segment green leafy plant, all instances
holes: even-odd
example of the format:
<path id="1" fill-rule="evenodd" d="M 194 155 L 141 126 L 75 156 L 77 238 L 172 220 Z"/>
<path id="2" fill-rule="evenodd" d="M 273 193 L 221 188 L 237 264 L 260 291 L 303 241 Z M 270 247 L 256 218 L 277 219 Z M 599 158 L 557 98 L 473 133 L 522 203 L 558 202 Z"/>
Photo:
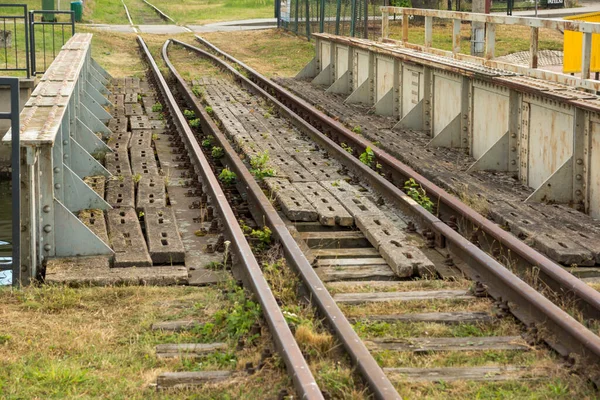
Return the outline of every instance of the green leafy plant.
<path id="1" fill-rule="evenodd" d="M 202 147 L 207 148 L 211 147 L 212 145 L 213 137 L 211 136 L 207 136 L 201 143 Z"/>
<path id="2" fill-rule="evenodd" d="M 192 89 L 193 94 L 197 97 L 200 98 L 202 98 L 204 94 L 204 93 L 203 89 L 199 86 L 193 86 Z"/>
<path id="3" fill-rule="evenodd" d="M 216 159 L 222 158 L 224 155 L 224 151 L 222 147 L 214 146 L 213 145 L 211 152 L 212 157 Z"/>
<path id="4" fill-rule="evenodd" d="M 252 228 L 246 224 L 244 220 L 242 219 L 238 220 L 240 227 L 244 233 L 245 234 L 249 234 L 252 232 Z"/>
<path id="5" fill-rule="evenodd" d="M 185 109 L 183 113 L 186 119 L 191 120 L 196 118 L 196 116 L 195 112 L 191 110 Z"/>
<path id="6" fill-rule="evenodd" d="M 135 182 L 136 184 L 141 180 L 142 176 L 141 174 L 135 174 L 133 177 L 134 184 Z"/>
<path id="7" fill-rule="evenodd" d="M 352 154 L 354 153 L 354 149 L 350 146 L 343 142 L 340 144 L 343 149 L 350 154 Z"/>
<path id="8" fill-rule="evenodd" d="M 200 119 L 196 118 L 189 121 L 190 128 L 191 127 L 195 129 L 198 129 L 200 126 Z"/>
<path id="9" fill-rule="evenodd" d="M 245 337 L 245 344 L 251 344 L 258 336 L 257 334 L 249 336 L 252 328 L 260 319 L 262 312 L 259 304 L 247 298 L 247 293 L 233 282 L 226 282 L 224 289 L 223 296 L 226 303 L 223 307 L 213 314 L 211 321 L 199 325 L 192 330 L 192 333 L 200 338 L 204 341 L 217 341 L 228 339 L 235 341 Z"/>
<path id="10" fill-rule="evenodd" d="M 221 309 L 215 313 L 215 320 L 217 324 L 222 326 L 229 337 L 234 338 L 238 338 L 247 335 L 252 327 L 261 315 L 261 310 L 260 305 L 252 301 L 244 299 L 237 300 L 232 307 L 227 309 Z M 252 342 L 256 337 L 247 338 L 246 343 Z"/>
<path id="11" fill-rule="evenodd" d="M 141 94 L 138 94 L 137 97 L 137 101 L 139 101 L 137 102 L 142 101 L 142 97 Z"/>
<path id="12" fill-rule="evenodd" d="M 416 182 L 413 178 L 411 178 L 405 182 L 404 189 L 408 196 L 410 197 L 423 207 L 423 208 L 432 213 L 433 211 L 434 204 L 427 195 L 425 191 L 420 184 Z"/>
<path id="13" fill-rule="evenodd" d="M 364 164 L 370 167 L 372 167 L 373 166 L 375 161 L 375 157 L 374 153 L 370 147 L 367 147 L 363 153 L 359 156 L 359 160 Z"/>
<path id="14" fill-rule="evenodd" d="M 215 261 L 211 261 L 204 267 L 211 270 L 223 270 L 225 267 L 223 263 Z"/>
<path id="15" fill-rule="evenodd" d="M 152 112 L 161 112 L 163 111 L 163 107 L 162 104 L 157 102 L 152 107 Z"/>
<path id="16" fill-rule="evenodd" d="M 211 106 L 206 106 L 205 109 L 205 111 L 210 115 L 214 114 L 212 113 L 214 112 L 212 107 Z"/>
<path id="17" fill-rule="evenodd" d="M 357 125 L 353 127 L 352 132 L 353 132 L 360 135 L 362 133 L 362 129 L 361 126 Z"/>
<path id="18" fill-rule="evenodd" d="M 230 185 L 235 183 L 237 178 L 237 175 L 226 167 L 226 168 L 223 169 L 219 175 L 219 180 L 225 184 Z"/>
<path id="19" fill-rule="evenodd" d="M 265 151 L 250 158 L 250 163 L 251 167 L 250 172 L 258 179 L 262 179 L 265 177 L 270 177 L 274 176 L 276 172 L 269 164 L 270 159 L 269 156 L 268 151 Z"/>
<path id="20" fill-rule="evenodd" d="M 267 246 L 271 243 L 271 237 L 272 233 L 270 229 L 266 226 L 265 225 L 262 229 L 252 230 L 249 236 L 253 238 L 258 239 L 259 242 L 262 247 Z"/>

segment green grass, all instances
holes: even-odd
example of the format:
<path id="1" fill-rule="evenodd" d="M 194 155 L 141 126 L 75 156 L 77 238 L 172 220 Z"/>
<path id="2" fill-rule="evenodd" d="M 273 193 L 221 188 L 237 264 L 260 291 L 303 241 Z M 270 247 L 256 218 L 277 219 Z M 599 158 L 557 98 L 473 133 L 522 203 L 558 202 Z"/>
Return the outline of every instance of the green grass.
<path id="1" fill-rule="evenodd" d="M 258 347 L 248 345 L 242 350 L 236 351 L 238 334 L 247 335 L 243 327 L 255 322 L 255 315 L 234 320 L 234 316 L 240 316 L 238 291 L 230 291 L 230 298 L 224 297 L 219 288 L 163 287 L 147 287 L 71 288 L 46 286 L 39 288 L 28 288 L 18 291 L 8 288 L 0 289 L 0 302 L 2 306 L 2 323 L 0 327 L 0 396 L 4 399 L 53 399 L 74 398 L 97 399 L 135 399 L 164 398 L 150 386 L 160 372 L 222 369 L 241 370 L 248 361 L 256 363 L 264 345 L 272 341 L 268 333 L 263 333 Z M 267 368 L 254 375 L 196 392 L 195 398 L 274 398 L 279 390 L 292 388 L 278 357 L 274 357 Z M 183 343 L 209 341 L 221 339 L 231 343 L 230 350 L 220 352 L 195 360 L 160 360 L 154 356 L 154 345 L 161 343 Z M 176 333 L 162 333 L 149 330 L 153 322 L 176 319 L 195 319 L 201 322 L 215 322 L 227 310 L 222 327 L 212 335 L 203 337 L 199 331 Z M 177 399 L 190 398 L 190 393 L 172 393 L 168 398 Z"/>
<path id="2" fill-rule="evenodd" d="M 164 0 L 155 0 L 150 2 L 172 18 L 179 24 L 199 25 L 214 22 L 273 17 L 274 4 L 273 0 L 182 0 L 178 1 Z M 86 0 L 84 10 L 84 23 L 129 24 L 121 0 Z M 134 24 L 162 24 L 166 23 L 151 8 L 140 0 L 125 0 Z"/>
<path id="3" fill-rule="evenodd" d="M 213 22 L 250 19 L 263 18 L 273 18 L 274 4 L 273 0 L 182 0 L 178 1 L 164 0 L 155 0 L 150 2 L 160 9 L 180 24 L 204 24 Z"/>
<path id="4" fill-rule="evenodd" d="M 49 27 L 44 27 L 39 25 L 35 27 L 36 57 L 36 66 L 38 71 L 44 71 L 51 63 L 60 50 L 62 46 L 71 36 L 71 32 L 69 28 L 65 27 L 64 31 L 61 27 L 55 27 L 54 33 Z M 26 68 L 25 25 L 18 20 L 14 25 L 12 21 L 7 20 L 6 29 L 12 31 L 12 48 L 0 49 L 0 70 L 5 69 Z M 14 8 L 0 9 L 8 15 L 15 15 L 14 11 L 18 10 Z M 26 72 L 8 72 L 9 75 L 14 75 L 23 76 Z M 4 29 L 4 25 L 0 25 L 0 29 Z M 65 17 L 62 17 L 58 20 L 63 21 Z M 7 74 L 3 71 L 2 74 Z"/>
<path id="5" fill-rule="evenodd" d="M 86 0 L 84 3 L 84 9 L 83 22 L 88 23 L 100 23 L 124 25 L 128 25 L 129 23 L 121 0 Z"/>
<path id="6" fill-rule="evenodd" d="M 530 28 L 522 26 L 517 26 L 497 25 L 496 30 L 495 57 L 497 57 L 511 53 L 529 50 L 530 42 L 529 38 L 530 34 Z M 445 25 L 434 25 L 432 39 L 432 47 L 448 51 L 452 51 L 452 25 L 449 23 Z M 539 29 L 539 50 L 562 50 L 563 44 L 563 38 L 560 32 L 547 29 Z M 415 44 L 424 45 L 425 36 L 424 25 L 411 24 L 409 27 L 409 42 Z M 469 24 L 461 24 L 461 31 L 460 54 L 470 54 L 470 44 L 471 28 Z M 390 20 L 390 38 L 400 40 L 402 36 L 401 20 L 393 21 Z"/>

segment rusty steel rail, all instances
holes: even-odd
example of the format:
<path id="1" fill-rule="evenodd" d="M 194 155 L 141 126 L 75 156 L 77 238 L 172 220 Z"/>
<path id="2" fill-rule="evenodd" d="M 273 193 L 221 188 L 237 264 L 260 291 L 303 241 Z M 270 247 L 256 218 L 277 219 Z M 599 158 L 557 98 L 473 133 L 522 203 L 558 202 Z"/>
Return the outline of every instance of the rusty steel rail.
<path id="1" fill-rule="evenodd" d="M 196 171 L 202 179 L 211 198 L 214 202 L 222 218 L 227 237 L 232 241 L 233 252 L 236 256 L 236 262 L 240 263 L 245 282 L 258 299 L 280 355 L 285 362 L 288 373 L 291 377 L 298 393 L 302 399 L 324 399 L 322 394 L 269 286 L 234 214 L 215 176 L 192 131 L 177 104 L 175 99 L 143 39 L 138 35 L 138 41 L 143 54 L 147 60 L 154 78 L 157 83 L 175 123 L 180 132 Z"/>
<path id="2" fill-rule="evenodd" d="M 306 120 L 315 124 L 322 121 L 323 130 L 335 138 L 351 139 L 364 148 L 370 144 L 331 119 L 243 64 L 211 45 L 221 56 L 225 56 L 245 69 L 248 74 L 267 88 L 265 90 L 224 61 L 217 57 L 193 46 L 177 41 L 173 41 L 208 59 L 232 75 L 241 84 L 251 91 L 259 95 L 276 106 L 280 114 L 290 119 L 295 126 L 306 134 L 350 170 L 359 176 L 378 192 L 408 214 L 419 219 L 423 224 L 438 234 L 439 242 L 449 247 L 450 251 L 459 257 L 468 265 L 463 271 L 472 279 L 484 283 L 488 288 L 488 292 L 494 299 L 507 301 L 510 306 L 510 312 L 526 325 L 541 328 L 539 332 L 551 332 L 542 339 L 560 354 L 566 357 L 574 352 L 591 366 L 586 372 L 595 371 L 600 364 L 600 338 L 532 287 L 519 278 L 508 269 L 435 216 L 424 209 L 397 187 L 349 154 L 329 137 L 318 130 Z M 407 168 L 384 152 L 375 148 L 379 161 Z M 530 248 L 529 250 L 541 257 L 540 261 L 550 262 L 550 267 L 568 275 L 566 285 L 571 279 L 574 283 L 584 284 Z M 450 204 L 469 215 L 473 211 L 454 198 Z M 434 185 L 410 169 L 399 169 L 398 172 L 409 172 L 423 184 Z M 592 293 L 586 292 L 592 301 L 592 305 L 597 305 L 600 295 L 585 285 Z M 449 194 L 438 188 L 441 202 L 451 198 Z M 295 109 L 304 114 L 304 119 L 291 110 Z"/>
<path id="3" fill-rule="evenodd" d="M 226 138 L 220 131 L 173 66 L 169 59 L 165 45 L 163 49 L 163 57 L 167 66 L 176 79 L 181 93 L 200 117 L 202 127 L 212 134 L 224 150 L 229 168 L 234 171 L 245 187 L 249 199 L 253 205 L 258 215 L 258 220 L 264 220 L 283 247 L 286 260 L 295 270 L 304 283 L 310 294 L 311 298 L 336 334 L 359 371 L 369 385 L 370 389 L 378 399 L 397 399 L 401 398 L 392 384 L 370 353 L 334 300 L 295 240 L 278 213 Z M 220 61 L 208 53 L 172 38 L 171 42 L 192 49 L 217 62 Z M 229 72 L 237 72 L 232 67 L 227 66 Z"/>

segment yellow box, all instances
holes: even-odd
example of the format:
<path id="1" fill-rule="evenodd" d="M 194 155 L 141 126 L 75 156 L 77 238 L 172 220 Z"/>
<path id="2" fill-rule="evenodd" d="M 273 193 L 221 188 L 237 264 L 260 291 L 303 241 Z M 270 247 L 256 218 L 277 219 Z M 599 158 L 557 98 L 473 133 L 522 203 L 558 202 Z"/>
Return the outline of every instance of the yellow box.
<path id="1" fill-rule="evenodd" d="M 563 49 L 564 54 L 563 63 L 563 73 L 576 73 L 581 72 L 583 32 L 565 31 Z M 592 44 L 590 72 L 600 72 L 600 34 L 592 34 Z M 589 22 L 600 22 L 600 12 L 584 14 L 563 18 L 567 20 L 573 20 Z"/>

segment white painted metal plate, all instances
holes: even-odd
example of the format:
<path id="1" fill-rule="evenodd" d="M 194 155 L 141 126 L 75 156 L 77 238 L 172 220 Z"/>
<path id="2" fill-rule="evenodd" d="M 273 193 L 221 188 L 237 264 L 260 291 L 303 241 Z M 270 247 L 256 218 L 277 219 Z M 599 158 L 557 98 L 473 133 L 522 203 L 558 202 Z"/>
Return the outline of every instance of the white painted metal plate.
<path id="1" fill-rule="evenodd" d="M 335 80 L 341 78 L 345 72 L 349 69 L 348 60 L 348 54 L 349 50 L 347 46 L 336 45 L 335 48 L 336 52 L 335 59 Z"/>
<path id="2" fill-rule="evenodd" d="M 507 89 L 495 85 L 474 83 L 472 103 L 473 111 L 471 154 L 476 160 L 481 157 L 509 130 L 509 98 Z"/>
<path id="3" fill-rule="evenodd" d="M 436 71 L 433 76 L 434 81 L 433 88 L 433 136 L 437 135 L 447 126 L 452 122 L 461 111 L 462 86 L 458 76 L 447 74 L 441 74 Z"/>
<path id="4" fill-rule="evenodd" d="M 330 63 L 331 61 L 331 43 L 322 41 L 319 41 L 319 53 L 320 71 L 324 70 Z"/>
<path id="5" fill-rule="evenodd" d="M 529 140 L 528 165 L 528 185 L 533 188 L 537 188 L 565 162 L 573 154 L 573 113 L 562 112 L 550 104 L 530 103 Z"/>
<path id="6" fill-rule="evenodd" d="M 393 59 L 387 57 L 377 56 L 375 63 L 376 72 L 375 93 L 376 98 L 375 99 L 376 102 L 380 100 L 389 90 L 393 89 L 394 77 L 394 63 Z"/>
<path id="7" fill-rule="evenodd" d="M 369 77 L 369 53 L 361 51 L 357 51 L 354 55 L 354 61 L 355 65 L 353 85 L 353 89 L 355 90 L 366 81 Z"/>
<path id="8" fill-rule="evenodd" d="M 424 92 L 424 87 L 423 70 L 421 69 L 409 67 L 405 65 L 402 71 L 402 103 L 401 107 L 402 111 L 402 117 L 406 116 L 419 102 L 423 98 Z"/>

